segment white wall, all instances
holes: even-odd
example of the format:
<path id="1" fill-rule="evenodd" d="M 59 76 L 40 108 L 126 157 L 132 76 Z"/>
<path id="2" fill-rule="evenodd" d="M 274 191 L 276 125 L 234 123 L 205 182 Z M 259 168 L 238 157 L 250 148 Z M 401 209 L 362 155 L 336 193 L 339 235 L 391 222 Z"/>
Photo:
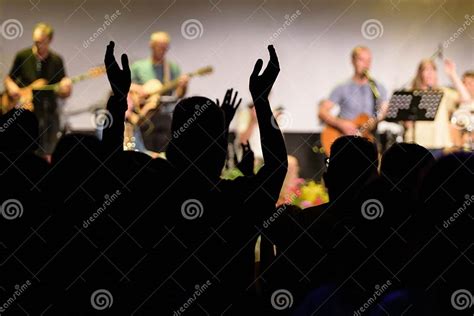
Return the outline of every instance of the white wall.
<path id="1" fill-rule="evenodd" d="M 266 43 L 285 22 L 285 15 L 302 13 L 276 37 L 274 44 L 280 57 L 281 73 L 272 95 L 272 104 L 286 107 L 291 120 L 288 131 L 317 131 L 321 128 L 317 121 L 315 108 L 318 101 L 328 95 L 332 87 L 351 75 L 349 52 L 355 44 L 363 44 L 372 48 L 374 56 L 372 75 L 385 84 L 389 91 L 401 87 L 411 79 L 420 59 L 429 56 L 464 24 L 467 28 L 457 35 L 457 39 L 449 44 L 444 53 L 456 61 L 460 72 L 474 68 L 474 16 L 471 25 L 466 24 L 466 15 L 474 15 L 474 0 L 395 0 L 387 1 L 349 0 L 327 1 L 315 0 L 287 1 L 279 0 L 257 1 L 201 0 L 197 1 L 149 0 L 2 0 L 0 4 L 0 22 L 10 19 L 17 19 L 23 27 L 23 36 L 8 40 L 1 36 L 0 71 L 3 77 L 8 71 L 16 51 L 30 45 L 32 25 L 40 21 L 50 22 L 56 30 L 53 48 L 65 58 L 68 75 L 75 75 L 102 62 L 106 43 L 110 40 L 116 41 L 117 53 L 128 52 L 131 61 L 149 56 L 147 44 L 150 33 L 156 30 L 166 30 L 172 35 L 172 44 L 168 57 L 178 62 L 184 71 L 190 71 L 208 64 L 214 66 L 215 72 L 210 76 L 194 79 L 189 86 L 189 95 L 203 95 L 213 98 L 222 97 L 227 87 L 234 87 L 241 92 L 245 103 L 249 101 L 248 78 L 256 58 L 267 58 Z M 108 85 L 105 77 L 77 84 L 66 106 L 69 111 L 105 101 Z M 360 27 L 367 19 L 378 19 L 383 25 L 383 35 L 372 40 L 363 37 Z M 181 34 L 181 24 L 188 19 L 198 19 L 202 25 L 202 36 L 191 41 Z M 86 49 L 83 44 L 105 21 L 104 15 L 111 15 L 120 9 L 120 16 Z M 71 122 L 74 128 L 92 128 L 88 114 L 73 117 Z M 440 78 L 442 83 L 447 83 L 445 75 Z"/>

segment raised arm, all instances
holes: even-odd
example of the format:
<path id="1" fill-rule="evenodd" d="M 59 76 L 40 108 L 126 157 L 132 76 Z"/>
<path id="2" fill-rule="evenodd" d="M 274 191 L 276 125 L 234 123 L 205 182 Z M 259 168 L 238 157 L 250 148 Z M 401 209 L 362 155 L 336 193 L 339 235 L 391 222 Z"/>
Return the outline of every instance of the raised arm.
<path id="1" fill-rule="evenodd" d="M 107 105 L 107 110 L 112 119 L 112 123 L 107 125 L 103 130 L 103 143 L 106 150 L 110 154 L 123 150 L 124 125 L 125 113 L 127 109 L 127 97 L 131 83 L 131 74 L 129 66 L 128 58 L 126 54 L 122 54 L 121 59 L 123 69 L 120 69 L 114 57 L 114 48 L 115 44 L 112 40 L 107 47 L 104 61 L 106 66 L 107 76 L 112 89 L 113 94 L 109 99 Z"/>
<path id="2" fill-rule="evenodd" d="M 471 101 L 470 100 L 470 95 L 463 83 L 461 79 L 458 75 L 456 69 L 456 65 L 453 61 L 449 59 L 445 59 L 444 63 L 445 65 L 445 71 L 446 73 L 449 77 L 454 87 L 457 91 L 459 94 L 460 98 L 459 102 L 462 103 Z"/>
<path id="3" fill-rule="evenodd" d="M 287 170 L 287 154 L 283 136 L 272 112 L 268 98 L 270 92 L 280 70 L 278 58 L 273 46 L 269 44 L 268 49 L 270 55 L 270 59 L 263 73 L 259 76 L 263 63 L 262 59 L 258 59 L 251 74 L 249 84 L 250 91 L 254 102 L 260 133 L 264 161 L 264 165 L 259 171 L 255 179 L 257 187 L 263 189 L 268 196 L 269 193 L 276 204 Z"/>

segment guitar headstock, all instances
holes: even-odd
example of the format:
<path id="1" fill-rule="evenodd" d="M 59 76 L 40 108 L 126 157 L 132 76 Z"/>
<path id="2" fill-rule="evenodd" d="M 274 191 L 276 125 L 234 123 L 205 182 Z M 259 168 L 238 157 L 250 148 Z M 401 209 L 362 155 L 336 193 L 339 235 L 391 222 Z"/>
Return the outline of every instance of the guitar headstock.
<path id="1" fill-rule="evenodd" d="M 192 74 L 195 75 L 201 76 L 204 75 L 209 74 L 213 72 L 213 67 L 211 66 L 206 66 L 208 67 L 204 67 L 199 69 L 195 72 Z"/>
<path id="2" fill-rule="evenodd" d="M 106 73 L 106 68 L 103 64 L 102 66 L 99 66 L 91 68 L 87 71 L 85 75 L 90 78 L 97 77 L 102 75 Z"/>

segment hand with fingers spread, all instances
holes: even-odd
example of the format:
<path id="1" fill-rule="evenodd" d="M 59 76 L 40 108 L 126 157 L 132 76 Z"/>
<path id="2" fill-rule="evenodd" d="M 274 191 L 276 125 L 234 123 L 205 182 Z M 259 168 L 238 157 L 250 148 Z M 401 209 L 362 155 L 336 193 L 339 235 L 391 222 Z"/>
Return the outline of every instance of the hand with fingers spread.
<path id="1" fill-rule="evenodd" d="M 273 45 L 269 45 L 268 48 L 270 59 L 265 69 L 261 75 L 259 75 L 263 65 L 263 61 L 260 59 L 258 59 L 255 65 L 252 73 L 250 77 L 249 86 L 254 101 L 261 99 L 266 100 L 268 96 L 277 77 L 280 70 L 278 58 L 275 51 Z"/>
<path id="2" fill-rule="evenodd" d="M 236 102 L 238 94 L 238 91 L 234 91 L 236 92 L 232 98 L 233 89 L 228 89 L 226 92 L 222 105 L 221 106 L 218 98 L 216 101 L 217 105 L 220 106 L 224 113 L 226 125 L 228 128 L 230 124 L 236 112 L 236 111 L 242 100 L 242 98 L 239 99 L 237 103 Z"/>
<path id="3" fill-rule="evenodd" d="M 121 58 L 123 70 L 122 68 L 121 70 L 117 63 L 114 54 L 114 50 L 115 44 L 112 40 L 107 47 L 105 56 L 104 61 L 106 68 L 107 76 L 113 92 L 115 96 L 121 98 L 126 99 L 128 93 L 130 88 L 131 82 L 131 72 L 129 66 L 128 56 L 126 54 L 122 54 Z"/>

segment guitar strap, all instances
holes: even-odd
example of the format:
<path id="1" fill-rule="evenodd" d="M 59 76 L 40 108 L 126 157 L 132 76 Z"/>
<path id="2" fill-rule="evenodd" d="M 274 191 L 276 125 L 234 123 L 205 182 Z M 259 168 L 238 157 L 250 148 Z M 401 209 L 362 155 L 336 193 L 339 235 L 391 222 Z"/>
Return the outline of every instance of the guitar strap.
<path id="1" fill-rule="evenodd" d="M 163 83 L 166 83 L 170 81 L 170 66 L 167 60 L 166 59 L 163 65 Z"/>
<path id="2" fill-rule="evenodd" d="M 375 117 L 377 113 L 377 102 L 380 96 L 377 87 L 377 83 L 373 80 L 369 80 L 369 82 L 368 83 L 371 90 L 372 99 L 373 103 L 373 107 L 372 109 L 373 113 L 372 113 Z"/>
<path id="3" fill-rule="evenodd" d="M 369 80 L 369 85 L 371 89 L 371 93 L 373 102 L 373 116 L 378 119 L 377 108 L 377 102 L 380 97 L 379 91 L 378 91 L 376 82 L 373 80 Z M 375 136 L 376 144 L 380 144 L 380 136 L 377 132 L 377 127 L 378 123 L 376 120 L 376 123 L 375 128 L 373 132 Z"/>

